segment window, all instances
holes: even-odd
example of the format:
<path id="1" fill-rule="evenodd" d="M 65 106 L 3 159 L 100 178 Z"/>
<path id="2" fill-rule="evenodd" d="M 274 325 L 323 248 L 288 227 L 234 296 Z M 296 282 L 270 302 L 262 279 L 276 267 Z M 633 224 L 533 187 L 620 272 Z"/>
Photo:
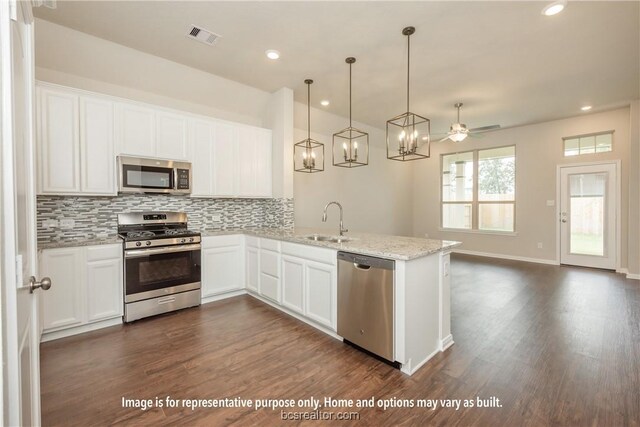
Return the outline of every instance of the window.
<path id="1" fill-rule="evenodd" d="M 442 156 L 442 228 L 489 231 L 500 232 L 513 232 L 515 228 L 515 146 L 504 147 L 450 154 Z"/>
<path id="2" fill-rule="evenodd" d="M 599 133 L 563 138 L 564 146 L 564 156 L 570 156 L 607 152 L 612 151 L 612 147 L 613 131 L 608 131 Z"/>

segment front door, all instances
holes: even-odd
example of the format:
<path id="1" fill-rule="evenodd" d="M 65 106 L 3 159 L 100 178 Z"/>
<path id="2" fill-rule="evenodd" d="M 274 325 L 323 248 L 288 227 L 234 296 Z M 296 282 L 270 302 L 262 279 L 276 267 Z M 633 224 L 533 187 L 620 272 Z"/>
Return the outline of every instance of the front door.
<path id="1" fill-rule="evenodd" d="M 2 293 L 3 352 L 3 388 L 2 425 L 40 425 L 39 374 L 39 347 L 40 333 L 36 293 L 31 293 L 30 276 L 37 276 L 37 267 L 34 172 L 34 97 L 33 20 L 30 2 L 10 0 L 0 2 L 0 34 L 1 78 L 0 82 L 2 143 L 0 179 L 2 183 L 0 194 L 0 214 L 2 218 L 0 229 L 0 241 Z"/>
<path id="2" fill-rule="evenodd" d="M 560 242 L 561 264 L 565 264 L 606 269 L 615 269 L 617 258 L 616 225 L 617 217 L 616 213 L 617 201 L 617 175 L 616 164 L 608 163 L 594 165 L 560 167 Z"/>

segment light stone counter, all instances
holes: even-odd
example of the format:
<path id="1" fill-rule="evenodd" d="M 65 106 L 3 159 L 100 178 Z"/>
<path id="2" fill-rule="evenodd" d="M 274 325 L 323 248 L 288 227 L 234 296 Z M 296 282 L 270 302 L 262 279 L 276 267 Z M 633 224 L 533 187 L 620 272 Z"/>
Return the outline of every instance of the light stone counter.
<path id="1" fill-rule="evenodd" d="M 101 237 L 97 238 L 95 237 L 83 239 L 72 239 L 48 242 L 38 242 L 37 249 L 41 250 L 59 248 L 78 247 L 117 244 L 121 244 L 123 240 L 114 235 L 113 235 L 111 236 Z"/>
<path id="2" fill-rule="evenodd" d="M 419 258 L 450 249 L 459 245 L 461 242 L 437 240 L 422 238 L 363 233 L 351 232 L 344 234 L 347 241 L 339 243 L 327 241 L 317 241 L 306 238 L 314 234 L 337 237 L 337 233 L 324 229 L 305 228 L 285 229 L 263 228 L 251 228 L 246 229 L 202 230 L 202 237 L 235 234 L 242 234 L 265 238 L 315 246 L 379 257 L 406 261 Z"/>

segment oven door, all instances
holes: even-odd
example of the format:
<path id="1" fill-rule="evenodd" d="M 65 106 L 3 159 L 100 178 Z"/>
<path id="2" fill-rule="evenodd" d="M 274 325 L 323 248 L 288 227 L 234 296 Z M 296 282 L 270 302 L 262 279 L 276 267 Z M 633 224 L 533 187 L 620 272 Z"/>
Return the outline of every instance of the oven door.
<path id="1" fill-rule="evenodd" d="M 188 245 L 172 246 L 156 248 L 125 250 L 125 264 L 124 272 L 125 280 L 125 302 L 132 302 L 201 288 L 201 244 Z"/>

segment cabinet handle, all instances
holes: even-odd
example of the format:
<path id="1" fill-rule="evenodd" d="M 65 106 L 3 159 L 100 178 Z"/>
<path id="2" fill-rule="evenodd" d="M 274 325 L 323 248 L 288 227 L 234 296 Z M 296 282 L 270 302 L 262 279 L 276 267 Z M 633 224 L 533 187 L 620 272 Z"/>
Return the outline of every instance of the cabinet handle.
<path id="1" fill-rule="evenodd" d="M 177 299 L 174 297 L 165 297 L 167 298 L 159 299 L 158 302 L 159 305 L 164 304 L 170 303 L 175 301 Z"/>

